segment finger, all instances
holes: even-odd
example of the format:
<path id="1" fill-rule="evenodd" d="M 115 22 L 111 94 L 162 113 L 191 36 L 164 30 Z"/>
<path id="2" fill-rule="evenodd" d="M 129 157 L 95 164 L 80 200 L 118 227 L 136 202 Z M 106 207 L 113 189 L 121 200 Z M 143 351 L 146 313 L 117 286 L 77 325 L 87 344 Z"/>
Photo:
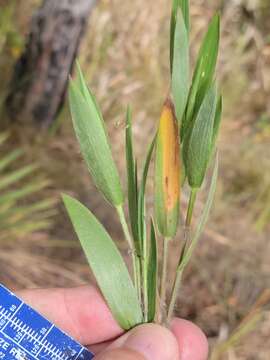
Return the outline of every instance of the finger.
<path id="1" fill-rule="evenodd" d="M 116 338 L 123 332 L 112 316 L 104 300 L 98 290 L 91 286 L 82 286 L 82 287 L 67 289 L 45 289 L 27 290 L 19 291 L 18 294 L 23 300 L 42 314 L 56 325 L 73 337 L 82 344 L 87 345 L 94 344 Z"/>
<path id="2" fill-rule="evenodd" d="M 108 347 L 106 351 L 96 356 L 94 360 L 171 360 L 179 360 L 179 350 L 177 341 L 172 332 L 165 328 L 158 325 L 150 324 L 145 324 L 135 328 L 118 339 Z"/>
<path id="3" fill-rule="evenodd" d="M 179 354 L 180 360 L 204 360 L 208 358 L 208 345 L 206 337 L 203 333 L 197 326 L 190 322 L 182 319 L 174 319 L 172 323 L 172 330 L 178 342 L 179 346 Z M 90 348 L 95 354 L 99 353 L 103 351 L 109 347 L 111 343 L 107 342 Z"/>
<path id="4" fill-rule="evenodd" d="M 203 332 L 196 325 L 189 321 L 177 318 L 172 321 L 171 329 L 176 338 L 179 345 L 180 360 L 206 360 L 208 357 L 208 344 L 207 339 Z"/>
<path id="5" fill-rule="evenodd" d="M 94 358 L 94 360 L 146 360 L 145 357 L 138 353 L 130 349 L 123 349 L 125 348 L 121 349 L 110 350 L 103 353 Z"/>
<path id="6" fill-rule="evenodd" d="M 102 351 L 106 350 L 112 343 L 112 341 L 107 341 L 105 342 L 104 342 L 88 346 L 88 348 L 93 354 L 97 354 L 101 352 Z"/>

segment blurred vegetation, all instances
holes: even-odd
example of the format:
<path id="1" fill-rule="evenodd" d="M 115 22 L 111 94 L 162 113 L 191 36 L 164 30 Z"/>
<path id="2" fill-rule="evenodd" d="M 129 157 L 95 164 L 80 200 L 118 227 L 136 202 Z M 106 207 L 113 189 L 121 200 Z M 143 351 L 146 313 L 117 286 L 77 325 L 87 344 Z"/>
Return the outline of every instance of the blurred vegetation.
<path id="1" fill-rule="evenodd" d="M 186 277 L 179 299 L 178 314 L 193 320 L 201 326 L 207 334 L 211 345 L 216 346 L 214 359 L 269 360 L 270 315 L 269 310 L 270 268 L 269 264 L 270 248 L 269 236 L 270 226 L 270 159 L 269 155 L 270 135 L 270 6 L 268 0 L 191 0 L 191 11 L 195 25 L 192 30 L 192 43 L 199 44 L 199 39 L 214 10 L 220 9 L 222 17 L 221 55 L 219 61 L 219 78 L 222 85 L 225 102 L 225 115 L 219 140 L 221 167 L 217 196 L 211 220 Z M 135 122 L 134 129 L 139 161 L 143 154 L 146 138 L 152 134 L 166 93 L 169 73 L 167 48 L 169 29 L 169 13 L 168 2 L 163 0 L 151 1 L 135 0 L 131 3 L 118 0 L 101 0 L 93 14 L 80 51 L 80 61 L 87 78 L 101 105 L 104 117 L 108 121 L 109 135 L 112 140 L 114 154 L 120 170 L 123 170 L 124 115 L 127 102 L 132 104 Z M 53 181 L 52 194 L 69 191 L 88 204 L 119 239 L 120 233 L 110 209 L 102 206 L 99 198 L 88 180 L 88 175 L 82 163 L 71 127 L 69 115 L 65 107 L 50 134 L 37 133 L 32 129 L 19 129 L 14 126 L 10 129 L 12 141 L 5 145 L 6 154 L 10 154 L 19 147 L 24 150 L 24 159 L 28 163 L 38 163 Z M 53 286 L 77 284 L 89 276 L 80 251 L 75 248 L 69 225 L 61 206 L 58 215 L 54 217 L 55 224 L 42 240 L 34 241 L 34 234 L 19 245 L 31 256 L 24 255 L 28 265 L 23 279 L 17 279 L 20 286 Z M 3 9 L 9 9 L 4 19 L 9 25 L 4 27 L 0 26 L 1 51 L 0 58 L 0 70 L 3 77 L 0 86 L 0 99 L 3 99 L 17 52 L 13 48 L 20 52 L 26 38 L 20 34 L 26 34 L 35 1 L 26 0 L 13 2 L 0 0 L 1 14 Z M 19 259 L 18 249 L 10 247 L 8 251 Z M 13 261 L 11 268 L 20 268 L 20 261 Z M 175 261 L 172 255 L 170 267 L 175 267 Z M 37 274 L 37 264 L 42 264 L 41 269 Z M 12 189 L 20 189 L 20 181 Z M 197 50 L 196 46 L 192 51 L 193 59 Z M 17 38 L 15 43 L 7 39 Z"/>
<path id="2" fill-rule="evenodd" d="M 0 20 L 0 50 L 1 54 L 4 49 L 8 50 L 13 57 L 17 57 L 21 50 L 24 43 L 24 38 L 20 35 L 17 27 L 15 21 L 15 10 L 16 6 L 15 1 L 11 1 L 8 5 L 1 7 Z"/>
<path id="3" fill-rule="evenodd" d="M 48 229 L 52 226 L 52 218 L 55 213 L 53 208 L 56 200 L 48 198 L 43 200 L 26 201 L 35 193 L 44 191 L 49 184 L 48 180 L 43 176 L 36 176 L 37 165 L 17 166 L 14 170 L 14 164 L 19 164 L 24 153 L 19 149 L 8 152 L 0 157 L 0 163 L 0 242 L 15 240 L 19 238 L 25 238 L 33 232 Z M 0 136 L 0 145 L 3 149 L 5 142 L 8 140 L 9 134 L 3 132 Z"/>

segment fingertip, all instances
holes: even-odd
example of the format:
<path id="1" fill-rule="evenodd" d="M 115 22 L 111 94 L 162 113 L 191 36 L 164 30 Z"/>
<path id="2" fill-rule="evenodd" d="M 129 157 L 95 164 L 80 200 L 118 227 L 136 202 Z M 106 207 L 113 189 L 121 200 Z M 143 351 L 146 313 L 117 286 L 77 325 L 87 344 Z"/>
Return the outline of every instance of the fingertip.
<path id="1" fill-rule="evenodd" d="M 113 343 L 108 349 L 123 348 L 135 351 L 139 354 L 144 357 L 145 360 L 179 360 L 179 354 L 177 341 L 175 337 L 170 330 L 166 328 L 156 324 L 143 324 L 133 329 L 129 332 L 125 334 Z"/>
<path id="2" fill-rule="evenodd" d="M 205 335 L 200 328 L 191 322 L 183 319 L 175 318 L 171 324 L 171 329 L 175 336 L 178 342 L 180 356 L 180 360 L 206 360 L 208 357 L 208 343 L 207 339 Z"/>
<path id="3" fill-rule="evenodd" d="M 134 351 L 129 349 L 123 349 L 125 348 L 121 349 L 117 349 L 106 351 L 100 354 L 95 357 L 95 360 L 145 360 L 145 357 L 144 357 L 137 352 Z"/>

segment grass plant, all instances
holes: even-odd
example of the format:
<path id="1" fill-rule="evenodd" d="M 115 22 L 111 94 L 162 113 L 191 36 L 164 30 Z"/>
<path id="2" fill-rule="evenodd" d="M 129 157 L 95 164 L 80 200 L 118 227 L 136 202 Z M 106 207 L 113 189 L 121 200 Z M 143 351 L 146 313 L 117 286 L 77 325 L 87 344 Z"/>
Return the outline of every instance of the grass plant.
<path id="1" fill-rule="evenodd" d="M 69 93 L 69 101 L 74 128 L 83 156 L 95 185 L 105 199 L 115 210 L 119 218 L 131 257 L 132 265 L 132 273 L 130 276 L 121 255 L 114 242 L 103 226 L 89 209 L 70 196 L 63 195 L 64 203 L 100 289 L 115 318 L 123 329 L 129 329 L 140 323 L 156 321 L 165 324 L 170 320 L 173 314 L 184 271 L 191 258 L 207 220 L 214 196 L 218 174 L 218 158 L 216 150 L 216 143 L 222 112 L 222 99 L 218 91 L 215 76 L 220 34 L 220 22 L 219 15 L 214 16 L 203 39 L 192 76 L 189 56 L 190 48 L 189 43 L 190 21 L 189 0 L 173 0 L 172 4 L 170 38 L 170 75 L 169 93 L 164 102 L 156 132 L 145 153 L 145 159 L 142 170 L 142 177 L 138 180 L 138 165 L 134 153 L 132 130 L 132 114 L 129 106 L 126 115 L 126 151 L 127 191 L 123 190 L 117 168 L 114 162 L 104 120 L 96 99 L 88 87 L 78 64 L 76 78 L 70 80 Z M 197 195 L 201 189 L 212 163 L 214 163 L 208 197 L 197 226 L 193 222 L 193 216 Z M 180 255 L 174 276 L 173 287 L 168 289 L 168 264 L 171 240 L 178 236 Z M 152 158 L 155 158 L 154 194 L 146 194 L 146 184 L 150 174 L 149 170 Z M 185 221 L 182 225 L 179 220 L 182 209 L 181 196 L 184 187 L 189 191 L 189 202 L 185 217 Z M 154 211 L 147 210 L 145 198 L 153 195 Z M 163 242 L 163 252 L 159 252 L 159 241 Z M 126 201 L 128 205 L 128 217 L 124 210 Z M 160 273 L 158 263 L 159 257 L 162 264 Z"/>

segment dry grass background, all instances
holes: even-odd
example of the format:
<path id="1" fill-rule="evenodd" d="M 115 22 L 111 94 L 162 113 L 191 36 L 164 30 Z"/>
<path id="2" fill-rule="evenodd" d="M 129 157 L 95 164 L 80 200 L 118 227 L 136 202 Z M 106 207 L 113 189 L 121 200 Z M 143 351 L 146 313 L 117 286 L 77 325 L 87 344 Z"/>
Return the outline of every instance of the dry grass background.
<path id="1" fill-rule="evenodd" d="M 215 10 L 220 10 L 222 15 L 222 38 L 218 73 L 225 100 L 225 111 L 219 144 L 220 150 L 221 168 L 215 205 L 207 228 L 185 277 L 177 308 L 177 314 L 190 319 L 199 324 L 207 334 L 212 345 L 223 351 L 214 353 L 213 359 L 240 360 L 268 360 L 270 356 L 270 264 L 269 222 L 270 218 L 270 159 L 269 155 L 270 135 L 270 6 L 267 0 L 231 0 L 223 1 L 191 0 L 193 57 L 197 50 L 201 36 Z M 129 102 L 133 108 L 138 159 L 141 159 L 159 116 L 161 105 L 167 93 L 169 76 L 168 65 L 169 0 L 136 0 L 123 2 L 119 0 L 101 0 L 92 15 L 81 49 L 80 60 L 90 84 L 100 103 L 108 126 L 114 154 L 125 183 L 124 166 L 124 115 L 126 106 Z M 74 236 L 62 206 L 59 204 L 59 212 L 53 228 L 46 233 L 37 233 L 29 238 L 1 244 L 0 259 L 0 280 L 13 288 L 40 286 L 69 286 L 88 281 L 90 277 L 84 258 Z M 25 161 L 37 160 L 53 182 L 47 192 L 57 197 L 63 191 L 68 191 L 81 199 L 93 209 L 125 250 L 121 240 L 122 236 L 111 210 L 97 194 L 90 183 L 87 171 L 82 163 L 72 131 L 68 112 L 65 108 L 58 120 L 58 127 L 50 134 L 38 134 L 29 129 L 14 129 L 13 141 L 9 146 L 22 146 L 27 154 Z M 25 34 L 33 7 L 38 1 L 17 1 L 17 26 Z M 6 82 L 1 86 L 3 94 L 9 77 L 10 55 L 5 52 L 0 56 L 0 66 L 7 68 Z M 172 256 L 170 266 L 173 271 L 176 259 Z"/>

